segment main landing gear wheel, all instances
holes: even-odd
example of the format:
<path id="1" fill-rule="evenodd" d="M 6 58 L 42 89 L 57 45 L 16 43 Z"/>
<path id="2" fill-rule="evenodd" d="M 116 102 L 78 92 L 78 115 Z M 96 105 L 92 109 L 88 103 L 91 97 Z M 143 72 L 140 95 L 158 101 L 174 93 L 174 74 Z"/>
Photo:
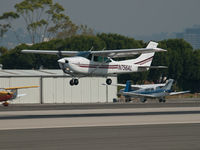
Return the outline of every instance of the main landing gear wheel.
<path id="1" fill-rule="evenodd" d="M 112 81 L 109 77 L 107 80 L 106 78 L 106 81 L 107 85 L 111 85 Z"/>
<path id="2" fill-rule="evenodd" d="M 73 86 L 74 85 L 78 85 L 79 84 L 79 80 L 77 79 L 71 79 L 70 81 L 70 85 Z"/>
<path id="3" fill-rule="evenodd" d="M 78 85 L 79 84 L 79 80 L 78 79 L 74 79 L 74 85 Z"/>
<path id="4" fill-rule="evenodd" d="M 167 101 L 164 99 L 159 99 L 160 104 L 161 102 L 165 103 Z"/>
<path id="5" fill-rule="evenodd" d="M 6 107 L 10 104 L 8 102 L 4 102 L 3 105 L 4 106 Z"/>
<path id="6" fill-rule="evenodd" d="M 148 99 L 142 98 L 139 100 L 143 103 L 145 103 L 147 100 Z"/>

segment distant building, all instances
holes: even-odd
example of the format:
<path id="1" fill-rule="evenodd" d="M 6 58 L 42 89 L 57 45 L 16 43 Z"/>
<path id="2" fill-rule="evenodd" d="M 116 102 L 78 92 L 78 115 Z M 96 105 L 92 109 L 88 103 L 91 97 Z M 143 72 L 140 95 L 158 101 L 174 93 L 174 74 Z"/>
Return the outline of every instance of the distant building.
<path id="1" fill-rule="evenodd" d="M 189 28 L 185 29 L 186 30 L 182 33 L 177 33 L 176 36 L 178 38 L 182 38 L 193 46 L 194 49 L 200 49 L 200 26 L 194 26 L 193 28 Z"/>

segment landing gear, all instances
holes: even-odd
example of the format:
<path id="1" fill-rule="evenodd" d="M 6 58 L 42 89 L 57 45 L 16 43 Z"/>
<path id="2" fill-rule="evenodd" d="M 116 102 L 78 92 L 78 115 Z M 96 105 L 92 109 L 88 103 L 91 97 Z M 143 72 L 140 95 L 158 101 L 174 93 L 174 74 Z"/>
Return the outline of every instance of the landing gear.
<path id="1" fill-rule="evenodd" d="M 142 98 L 139 100 L 143 103 L 145 103 L 147 100 L 148 99 Z"/>
<path id="2" fill-rule="evenodd" d="M 76 85 L 80 84 L 79 83 L 79 80 L 77 79 L 71 79 L 69 83 L 70 83 L 71 86 Z"/>
<path id="3" fill-rule="evenodd" d="M 167 101 L 164 99 L 159 99 L 160 104 L 161 102 L 165 103 Z"/>
<path id="4" fill-rule="evenodd" d="M 74 79 L 74 85 L 78 85 L 79 84 L 79 80 L 78 79 Z"/>
<path id="5" fill-rule="evenodd" d="M 130 97 L 126 97 L 125 100 L 125 102 L 131 102 L 131 98 Z"/>
<path id="6" fill-rule="evenodd" d="M 107 80 L 106 78 L 106 81 L 107 85 L 111 85 L 112 81 L 109 77 Z"/>
<path id="7" fill-rule="evenodd" d="M 3 103 L 2 102 L 3 106 L 7 107 L 9 104 L 7 101 Z"/>

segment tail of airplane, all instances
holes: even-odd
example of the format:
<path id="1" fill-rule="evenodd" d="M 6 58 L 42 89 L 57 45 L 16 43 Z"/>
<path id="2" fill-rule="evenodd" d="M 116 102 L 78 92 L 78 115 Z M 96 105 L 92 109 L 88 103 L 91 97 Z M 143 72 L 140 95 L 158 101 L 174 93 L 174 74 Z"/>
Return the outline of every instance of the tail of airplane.
<path id="1" fill-rule="evenodd" d="M 174 80 L 173 79 L 169 79 L 167 83 L 166 83 L 164 87 L 162 87 L 162 89 L 167 90 L 171 90 L 172 85 Z"/>
<path id="2" fill-rule="evenodd" d="M 138 58 L 124 61 L 120 61 L 123 62 L 130 63 L 138 65 L 139 67 L 143 67 L 148 68 L 150 67 L 153 59 L 153 57 L 155 53 L 156 52 L 152 52 L 152 51 L 148 53 L 142 53 Z M 158 44 L 158 43 L 150 41 L 146 48 L 147 49 L 152 49 L 157 48 Z"/>
<path id="3" fill-rule="evenodd" d="M 142 54 L 137 58 L 135 59 L 133 63 L 141 66 L 150 66 L 152 62 L 154 54 L 156 53 L 154 52 L 150 52 L 152 53 L 146 53 Z M 146 48 L 148 49 L 149 48 L 157 48 L 158 44 L 158 43 L 150 41 Z"/>
<path id="4" fill-rule="evenodd" d="M 132 91 L 131 86 L 131 81 L 129 80 L 126 81 L 126 86 L 124 90 L 124 92 L 128 92 Z"/>

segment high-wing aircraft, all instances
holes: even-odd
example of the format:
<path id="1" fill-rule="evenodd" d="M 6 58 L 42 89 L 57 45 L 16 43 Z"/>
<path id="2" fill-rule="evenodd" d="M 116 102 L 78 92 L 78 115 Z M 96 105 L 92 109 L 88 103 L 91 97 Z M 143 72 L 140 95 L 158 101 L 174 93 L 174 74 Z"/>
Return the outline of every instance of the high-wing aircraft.
<path id="1" fill-rule="evenodd" d="M 172 85 L 174 80 L 170 78 L 166 84 L 162 84 L 146 85 L 135 86 L 131 86 L 131 82 L 129 81 L 126 82 L 126 86 L 125 89 L 121 90 L 121 93 L 127 98 L 133 97 L 134 98 L 140 98 L 141 102 L 146 102 L 147 98 L 154 99 L 158 99 L 160 103 L 161 102 L 166 102 L 165 97 L 169 95 L 174 95 L 188 93 L 191 91 L 187 91 L 173 92 L 171 90 Z M 132 89 L 134 88 L 139 88 L 137 89 Z"/>
<path id="2" fill-rule="evenodd" d="M 62 55 L 71 56 L 69 57 L 65 57 L 58 60 L 59 65 L 63 72 L 72 76 L 72 78 L 70 81 L 70 85 L 78 85 L 79 81 L 78 82 L 78 78 L 88 76 L 96 76 L 107 77 L 106 82 L 109 86 L 112 82 L 112 80 L 107 76 L 111 76 L 117 74 L 136 72 L 146 71 L 150 68 L 163 68 L 163 66 L 151 66 L 151 63 L 155 52 L 159 52 L 166 51 L 166 50 L 159 48 L 157 48 L 158 43 L 154 42 L 151 41 L 146 48 L 130 49 L 113 50 L 91 51 L 81 51 L 83 52 L 77 51 L 62 51 L 40 50 L 22 50 L 22 53 L 27 53 L 48 54 L 52 54 L 57 55 L 60 57 L 64 56 Z M 111 58 L 124 57 L 129 57 L 137 54 L 141 54 L 138 58 L 121 61 L 115 61 Z"/>
<path id="3" fill-rule="evenodd" d="M 27 94 L 18 94 L 18 89 L 30 88 L 39 87 L 37 86 L 25 86 L 23 87 L 16 87 L 4 88 L 0 88 L 0 102 L 4 102 L 2 103 L 4 106 L 8 106 L 10 104 L 7 102 L 15 99 L 18 97 L 24 96 Z"/>

